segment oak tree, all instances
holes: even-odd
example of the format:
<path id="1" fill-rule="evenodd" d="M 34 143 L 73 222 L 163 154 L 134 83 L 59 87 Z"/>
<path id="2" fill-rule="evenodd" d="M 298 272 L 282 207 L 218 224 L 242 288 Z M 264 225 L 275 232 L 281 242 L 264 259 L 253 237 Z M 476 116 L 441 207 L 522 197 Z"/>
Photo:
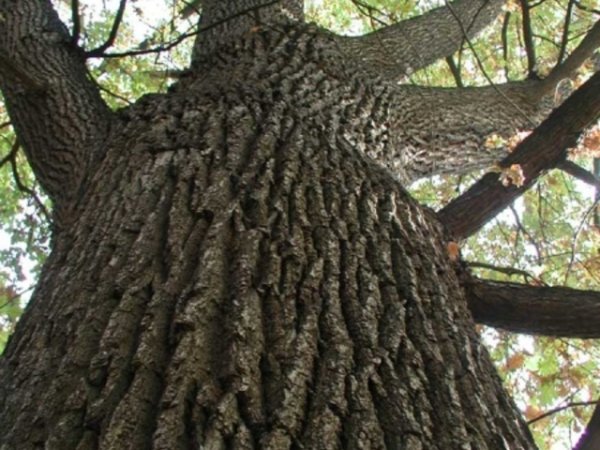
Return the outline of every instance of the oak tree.
<path id="1" fill-rule="evenodd" d="M 588 319 L 599 308 L 599 293 L 494 282 L 474 278 L 460 261 L 456 243 L 474 233 L 546 171 L 565 164 L 566 152 L 600 114 L 600 73 L 593 76 L 552 113 L 554 89 L 592 54 L 600 41 L 600 24 L 594 25 L 574 51 L 542 79 L 534 75 L 534 63 L 528 79 L 479 87 L 434 88 L 401 83 L 407 75 L 449 56 L 488 25 L 502 11 L 503 0 L 461 0 L 358 37 L 341 36 L 304 21 L 303 0 L 203 0 L 192 4 L 201 11 L 190 64 L 166 93 L 148 94 L 127 108 L 111 110 L 89 74 L 86 59 L 105 55 L 114 41 L 126 2 L 122 1 L 107 42 L 89 50 L 79 44 L 78 1 L 73 1 L 73 29 L 64 26 L 49 0 L 1 0 L 0 5 L 0 85 L 15 132 L 39 183 L 53 203 L 52 249 L 31 300 L 0 361 L 0 445 L 5 449 L 178 448 L 318 448 L 535 449 L 528 426 L 505 391 L 474 326 L 476 321 L 507 329 L 557 336 L 599 337 L 597 323 Z M 499 160 L 498 167 L 437 213 L 415 201 L 405 188 L 412 182 L 431 175 L 479 170 Z M 507 145 L 489 145 L 490 138 L 509 139 L 516 129 L 538 127 L 506 157 Z M 596 438 L 593 418 L 580 450 L 592 449 Z"/>

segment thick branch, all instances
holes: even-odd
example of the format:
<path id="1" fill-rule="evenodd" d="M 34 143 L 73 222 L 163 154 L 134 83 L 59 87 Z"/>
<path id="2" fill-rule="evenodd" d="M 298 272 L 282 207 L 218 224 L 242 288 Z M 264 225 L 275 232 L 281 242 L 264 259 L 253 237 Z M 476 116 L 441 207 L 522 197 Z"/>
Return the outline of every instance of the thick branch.
<path id="1" fill-rule="evenodd" d="M 81 52 L 72 43 L 68 32 L 47 0 L 26 0 L 12 2 L 0 0 L 0 85 L 6 101 L 8 111 L 20 141 L 40 183 L 54 201 L 56 206 L 68 203 L 75 198 L 92 163 L 100 157 L 95 151 L 97 141 L 103 137 L 107 130 L 109 121 L 109 111 L 94 85 L 88 78 Z"/>
<path id="2" fill-rule="evenodd" d="M 451 4 L 452 11 L 448 6 L 439 7 L 424 14 L 381 29 L 360 37 L 337 37 L 338 43 L 343 52 L 362 64 L 360 65 L 366 72 L 392 79 L 396 79 L 428 65 L 457 51 L 463 43 L 465 29 L 468 37 L 473 37 L 493 20 L 500 12 L 505 0 L 457 0 Z M 459 24 L 455 15 L 461 19 Z"/>
<path id="3" fill-rule="evenodd" d="M 201 0 L 202 12 L 199 28 L 205 30 L 198 34 L 194 45 L 192 57 L 192 65 L 196 66 L 202 62 L 206 56 L 211 54 L 221 46 L 230 43 L 258 27 L 289 20 L 303 21 L 303 0 L 232 0 L 225 2 L 221 0 Z"/>
<path id="4" fill-rule="evenodd" d="M 597 21 L 574 51 L 566 58 L 564 62 L 553 69 L 547 77 L 535 86 L 535 95 L 539 97 L 552 92 L 561 80 L 571 77 L 575 72 L 600 46 L 600 21 Z"/>
<path id="5" fill-rule="evenodd" d="M 396 153 L 390 156 L 390 166 L 403 171 L 408 182 L 431 175 L 447 173 L 457 174 L 487 168 L 507 154 L 506 140 L 515 135 L 518 130 L 531 129 L 541 122 L 550 109 L 546 103 L 536 104 L 531 101 L 529 94 L 534 81 L 526 81 L 493 86 L 457 88 L 428 88 L 412 86 L 396 86 L 394 90 L 398 98 L 395 108 L 396 120 L 392 122 L 393 132 L 397 141 L 395 145 Z"/>
<path id="6" fill-rule="evenodd" d="M 516 165 L 520 166 L 524 177 L 524 183 L 519 186 L 512 184 L 505 186 L 501 181 L 498 173 L 490 172 L 485 175 L 466 192 L 449 204 L 438 213 L 440 219 L 456 239 L 463 239 L 474 233 L 530 187 L 543 172 L 552 168 L 565 159 L 567 149 L 575 145 L 579 136 L 600 114 L 600 72 L 598 72 L 571 96 L 558 108 L 529 136 L 510 154 L 500 162 L 500 166 L 506 168 Z"/>
<path id="7" fill-rule="evenodd" d="M 466 285 L 468 305 L 476 322 L 514 332 L 560 337 L 583 338 L 600 338 L 600 292 L 574 289 L 563 287 L 532 286 L 521 284 L 477 279 L 473 278 Z"/>

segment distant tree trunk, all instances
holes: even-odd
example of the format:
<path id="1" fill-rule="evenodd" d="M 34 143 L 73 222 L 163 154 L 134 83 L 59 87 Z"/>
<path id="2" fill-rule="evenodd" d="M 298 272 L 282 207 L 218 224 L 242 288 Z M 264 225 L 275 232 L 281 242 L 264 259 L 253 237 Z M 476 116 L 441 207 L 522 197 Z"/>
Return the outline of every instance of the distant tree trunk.
<path id="1" fill-rule="evenodd" d="M 251 30 L 238 44 L 223 48 L 169 94 L 148 96 L 120 115 L 105 143 L 105 155 L 77 206 L 77 219 L 55 236 L 55 245 L 31 303 L 7 349 L 0 368 L 1 449 L 189 449 L 300 449 L 534 449 L 527 427 L 504 390 L 475 330 L 443 233 L 433 214 L 415 203 L 388 171 L 369 160 L 359 148 L 389 145 L 386 125 L 390 113 L 379 90 L 355 83 L 339 57 L 333 57 L 331 42 L 309 27 L 290 24 Z"/>

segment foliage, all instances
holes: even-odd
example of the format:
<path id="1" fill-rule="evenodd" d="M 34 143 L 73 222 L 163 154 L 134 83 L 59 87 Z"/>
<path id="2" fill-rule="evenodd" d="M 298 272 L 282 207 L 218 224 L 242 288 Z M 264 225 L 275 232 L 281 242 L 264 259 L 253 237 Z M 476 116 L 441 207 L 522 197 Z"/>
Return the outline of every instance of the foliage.
<path id="1" fill-rule="evenodd" d="M 510 208 L 461 246 L 462 257 L 472 263 L 472 271 L 484 278 L 600 290 L 600 228 L 594 222 L 595 190 L 562 172 L 552 171 Z M 451 61 L 442 61 L 411 75 L 407 82 L 436 86 L 475 85 L 521 79 L 535 74 L 542 76 L 575 47 L 600 14 L 598 0 L 581 0 L 567 4 L 542 0 L 531 4 L 531 24 L 536 57 L 535 68 L 528 61 L 524 35 L 525 25 L 519 1 L 511 0 L 501 18 L 473 42 L 467 42 Z M 114 56 L 90 59 L 90 76 L 96 80 L 110 107 L 121 108 L 148 92 L 164 92 L 185 66 L 190 52 L 191 38 L 162 52 L 150 51 L 158 47 L 167 47 L 183 34 L 193 31 L 197 16 L 181 14 L 186 2 L 173 0 L 158 2 L 132 0 L 127 8 L 114 45 L 106 51 Z M 14 155 L 14 136 L 9 126 L 0 128 L 0 194 L 3 200 L 0 206 L 0 351 L 22 312 L 30 288 L 49 249 L 50 223 L 40 203 L 49 209 L 48 202 L 39 191 L 21 150 Z M 534 419 L 550 409 L 572 402 L 596 399 L 600 393 L 590 380 L 597 379 L 600 371 L 594 361 L 600 360 L 600 348 L 595 342 L 527 337 L 490 329 L 481 329 L 504 380 L 527 419 Z M 429 0 L 313 0 L 305 2 L 308 18 L 331 30 L 348 34 L 364 33 L 418 14 L 440 4 Z M 542 449 L 571 447 L 591 412 L 591 406 L 566 409 L 532 424 L 532 429 Z M 110 33 L 119 2 L 96 2 L 80 1 L 81 34 L 79 42 L 87 51 L 102 46 Z M 438 177 L 415 184 L 411 190 L 419 200 L 434 208 L 440 207 L 469 186 L 480 174 Z M 573 159 L 590 170 L 595 156 L 600 158 L 600 131 L 592 130 L 588 140 L 573 152 Z M 55 2 L 64 22 L 73 26 L 70 1 Z M 572 83 L 575 88 L 593 69 L 589 63 Z M 114 57 L 118 53 L 146 52 L 138 56 Z M 0 123 L 9 123 L 5 111 L 0 109 Z"/>

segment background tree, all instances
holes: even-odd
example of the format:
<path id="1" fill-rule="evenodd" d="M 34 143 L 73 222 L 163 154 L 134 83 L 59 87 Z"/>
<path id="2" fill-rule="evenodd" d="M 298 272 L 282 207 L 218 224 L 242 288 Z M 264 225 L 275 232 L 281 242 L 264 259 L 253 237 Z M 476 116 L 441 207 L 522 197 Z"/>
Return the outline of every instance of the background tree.
<path id="1" fill-rule="evenodd" d="M 573 73 L 597 45 L 597 26 L 579 43 L 569 43 L 572 11 L 575 3 L 569 5 L 556 68 L 540 81 L 535 80 L 536 60 L 526 12 L 523 16 L 529 77 L 528 81 L 497 84 L 491 87 L 448 90 L 396 85 L 396 81 L 411 72 L 451 53 L 461 45 L 463 38 L 472 36 L 497 15 L 502 2 L 479 3 L 461 2 L 360 38 L 343 38 L 310 28 L 300 29 L 290 36 L 289 16 L 300 18 L 300 10 L 297 4 L 288 3 L 282 17 L 278 5 L 240 5 L 236 11 L 234 1 L 225 8 L 205 2 L 200 31 L 196 40 L 192 69 L 184 74 L 169 96 L 146 99 L 119 116 L 111 114 L 86 78 L 80 52 L 71 45 L 78 40 L 82 27 L 77 13 L 73 15 L 73 34 L 69 38 L 47 4 L 37 8 L 27 5 L 6 12 L 5 30 L 15 31 L 9 26 L 14 23 L 23 34 L 11 33 L 4 44 L 3 87 L 13 122 L 39 180 L 55 203 L 54 264 L 48 263 L 46 288 L 43 281 L 35 298 L 46 296 L 57 299 L 46 306 L 41 299 L 31 307 L 29 326 L 22 324 L 23 336 L 40 336 L 34 329 L 44 322 L 38 318 L 56 315 L 68 317 L 68 321 L 58 321 L 63 331 L 38 331 L 45 337 L 37 343 L 45 347 L 48 333 L 63 337 L 52 339 L 49 347 L 57 350 L 67 342 L 75 342 L 67 354 L 55 353 L 42 362 L 36 361 L 38 375 L 29 379 L 27 388 L 10 394 L 14 400 L 24 392 L 43 392 L 50 379 L 38 385 L 39 379 L 56 376 L 56 387 L 80 379 L 81 389 L 66 402 L 60 391 L 49 394 L 55 412 L 34 413 L 35 406 L 26 404 L 12 435 L 33 416 L 41 424 L 39 436 L 30 437 L 29 443 L 46 441 L 54 445 L 66 445 L 76 441 L 85 446 L 135 438 L 122 432 L 133 422 L 141 433 L 149 423 L 158 420 L 159 425 L 153 439 L 155 443 L 184 439 L 218 440 L 225 436 L 229 442 L 242 442 L 247 434 L 262 445 L 272 438 L 275 446 L 291 440 L 309 439 L 305 427 L 302 433 L 292 426 L 299 409 L 291 416 L 273 421 L 273 417 L 295 410 L 277 397 L 292 395 L 296 402 L 307 395 L 297 385 L 293 390 L 281 382 L 291 373 L 307 371 L 307 363 L 281 363 L 291 356 L 288 341 L 307 342 L 315 338 L 315 329 L 321 335 L 318 347 L 328 351 L 346 349 L 348 340 L 353 343 L 354 354 L 348 359 L 341 356 L 335 365 L 345 373 L 341 384 L 326 373 L 315 376 L 304 374 L 300 384 L 312 385 L 319 379 L 321 388 L 332 395 L 346 384 L 356 382 L 358 392 L 346 394 L 346 404 L 313 405 L 303 411 L 309 417 L 318 417 L 326 424 L 343 424 L 343 430 L 327 434 L 326 439 L 346 439 L 344 445 L 366 438 L 354 424 L 358 416 L 364 413 L 364 425 L 373 427 L 365 434 L 375 441 L 380 438 L 389 446 L 406 445 L 409 439 L 420 440 L 427 446 L 429 424 L 421 412 L 421 431 L 414 430 L 406 417 L 397 417 L 392 405 L 374 401 L 382 391 L 367 395 L 358 388 L 370 383 L 377 387 L 376 377 L 356 375 L 372 366 L 371 354 L 391 350 L 387 344 L 373 341 L 374 330 L 379 329 L 379 339 L 397 341 L 410 347 L 411 337 L 421 342 L 416 353 L 435 355 L 437 350 L 421 339 L 430 333 L 427 321 L 393 339 L 385 330 L 404 329 L 405 317 L 387 318 L 380 324 L 381 311 L 397 311 L 410 314 L 413 302 L 419 317 L 423 316 L 422 305 L 454 297 L 449 293 L 429 292 L 427 276 L 412 268 L 423 266 L 423 262 L 415 262 L 411 251 L 398 261 L 399 241 L 409 246 L 422 239 L 421 235 L 411 236 L 412 222 L 401 214 L 390 215 L 389 205 L 403 211 L 407 200 L 403 196 L 390 199 L 389 192 L 398 190 L 379 177 L 386 178 L 360 155 L 365 154 L 392 168 L 404 183 L 432 174 L 450 172 L 457 173 L 487 165 L 501 155 L 510 144 L 507 140 L 517 128 L 531 128 L 549 110 L 548 95 L 564 77 Z M 546 131 L 555 129 L 554 140 L 539 138 L 527 141 L 522 150 L 531 149 L 521 160 L 521 147 L 510 156 L 515 159 L 486 178 L 488 188 L 500 179 L 508 186 L 499 186 L 501 193 L 518 194 L 520 183 L 533 181 L 538 172 L 559 164 L 584 177 L 585 172 L 563 162 L 566 147 L 573 144 L 573 134 L 578 134 L 597 115 L 593 83 L 549 122 Z M 139 399 L 164 402 L 170 385 L 165 379 L 153 382 L 139 367 L 163 375 L 171 370 L 187 380 L 205 380 L 217 377 L 218 392 L 209 392 L 197 402 L 205 408 L 206 419 L 191 420 L 197 424 L 208 423 L 217 428 L 212 434 L 204 429 L 196 429 L 182 437 L 165 428 L 182 426 L 162 417 L 153 419 L 151 412 L 140 410 L 140 419 L 124 418 L 117 413 Z M 232 353 L 231 367 L 211 367 L 214 373 L 192 375 L 164 366 L 170 352 L 188 352 L 186 339 L 212 343 L 210 336 L 217 336 Z M 462 285 L 471 299 L 471 309 L 480 320 L 519 330 L 590 337 L 594 333 L 575 330 L 567 321 L 542 324 L 523 322 L 524 315 L 508 319 L 501 310 L 489 317 L 483 317 L 472 300 L 483 292 L 486 300 L 502 297 L 504 286 L 463 280 Z M 461 214 L 461 201 L 467 205 L 492 203 L 490 194 L 479 194 L 475 204 L 467 194 L 445 209 L 441 216 L 454 233 L 454 240 L 469 235 L 490 216 L 483 216 L 480 222 Z M 192 303 L 197 298 L 220 299 L 221 308 L 227 308 L 231 299 L 236 300 L 227 314 L 214 316 L 220 326 L 208 328 L 185 316 L 184 311 L 171 310 L 177 305 Z M 468 429 L 466 437 L 443 427 L 457 418 L 436 417 L 435 424 L 437 444 L 447 447 L 469 439 L 483 449 L 481 438 Z M 182 205 L 194 199 L 194 188 L 204 184 L 205 187 L 216 186 L 222 195 L 224 185 L 229 185 L 230 197 L 217 199 L 209 193 L 196 195 L 204 209 L 189 216 Z M 126 2 L 122 2 L 115 21 L 107 27 L 108 41 L 88 46 L 87 57 L 102 57 L 114 42 Z M 304 72 L 293 65 L 286 71 L 276 64 L 267 70 L 255 61 L 281 61 L 282 56 L 289 62 L 315 63 L 316 75 L 308 76 L 305 84 L 298 82 L 298 75 Z M 204 111 L 180 102 L 178 92 L 197 93 L 196 101 L 203 105 L 205 92 L 210 90 L 209 103 L 220 97 L 218 113 Z M 428 367 L 425 372 L 430 385 L 425 391 L 435 394 L 436 400 L 425 401 L 421 407 L 426 410 L 437 402 L 445 403 L 442 384 L 434 382 L 442 376 Z M 101 330 L 70 333 L 68 324 L 85 317 L 94 317 L 94 323 L 109 324 L 103 336 Z M 248 417 L 235 418 L 228 413 L 210 412 L 210 403 L 218 398 L 237 402 L 237 408 Z M 323 209 L 312 211 L 315 218 L 323 214 L 343 217 L 339 223 L 310 221 L 304 204 L 319 204 L 323 198 Z M 439 241 L 432 260 L 455 259 L 455 241 L 445 244 Z M 362 186 L 357 198 L 357 211 L 340 209 L 340 198 L 349 196 L 353 186 Z M 73 256 L 78 254 L 77 261 L 90 260 L 89 267 L 105 267 L 101 276 L 88 274 L 74 265 Z M 13 338 L 13 360 L 26 361 L 28 353 L 40 357 L 34 349 L 14 351 L 25 338 Z M 384 410 L 389 423 L 379 424 L 368 408 L 359 414 L 355 406 L 373 403 L 380 418 Z M 273 320 L 273 327 L 261 332 L 251 326 L 252 319 L 259 320 L 261 313 Z M 271 74 L 275 79 L 265 85 L 258 83 L 261 77 L 242 83 L 239 74 Z M 434 334 L 448 336 L 440 327 L 439 311 L 434 307 L 429 313 Z M 119 263 L 115 255 L 125 255 L 121 245 L 139 249 L 128 263 Z M 512 285 L 513 292 L 521 292 L 524 300 L 533 299 L 542 291 Z M 181 119 L 190 113 L 197 120 L 193 124 L 200 127 L 185 139 L 186 124 Z M 144 357 L 143 349 L 148 345 L 156 350 L 163 348 L 165 359 Z M 279 283 L 262 271 L 264 262 L 279 268 Z M 140 326 L 118 315 L 123 305 L 132 316 L 145 317 Z M 256 395 L 257 382 L 270 388 L 264 405 Z M 83 242 L 94 236 L 90 241 L 100 245 L 99 252 L 85 251 L 77 241 Z M 11 380 L 28 371 L 25 364 L 13 372 L 6 364 L 7 379 Z M 360 164 L 352 172 L 345 172 L 338 166 L 340 159 Z M 193 262 L 203 260 L 207 269 L 202 275 L 191 274 Z M 190 360 L 211 361 L 209 351 L 196 350 Z M 110 157 L 110 146 L 121 149 L 136 148 L 131 154 Z M 322 187 L 307 192 L 305 177 L 312 181 L 327 180 Z M 317 256 L 297 248 L 300 242 L 310 242 L 317 251 Z M 555 150 L 550 157 L 540 158 L 540 148 L 552 143 Z M 271 110 L 272 104 L 293 106 L 289 122 L 283 120 L 291 111 Z M 390 248 L 391 262 L 373 257 L 383 248 Z M 298 337 L 282 331 L 289 320 L 296 323 Z M 228 47 L 227 39 L 246 41 L 250 47 L 242 48 Z M 356 322 L 365 324 L 345 331 L 330 326 Z M 120 187 L 113 192 L 113 200 L 100 200 L 110 197 L 106 185 L 108 179 Z M 307 328 L 297 327 L 312 317 L 319 317 L 319 325 Z M 235 288 L 229 291 L 220 284 L 229 272 Z M 333 299 L 337 298 L 345 320 L 336 316 L 328 303 L 339 304 Z M 376 374 L 389 382 L 390 373 L 376 363 Z M 459 86 L 464 83 L 453 62 L 447 61 Z M 558 314 L 571 320 L 583 317 L 563 308 Z M 257 182 L 261 177 L 270 186 L 282 186 L 261 197 L 266 185 Z M 402 308 L 390 292 L 395 290 L 410 305 Z M 315 291 L 320 302 L 298 306 L 298 299 L 315 298 Z M 340 288 L 323 289 L 321 280 L 336 281 Z M 124 212 L 138 214 L 131 222 L 116 219 Z M 215 222 L 214 213 L 224 207 L 226 220 Z M 296 312 L 281 307 L 296 296 Z M 232 68 L 236 68 L 228 80 L 233 87 L 224 87 L 222 79 Z M 5 160 L 15 167 L 17 146 Z M 237 422 L 237 429 L 229 430 L 220 420 Z M 50 280 L 62 276 L 72 280 L 67 285 Z M 406 370 L 406 361 L 395 361 L 395 370 Z M 98 217 L 99 210 L 112 219 L 113 226 Z M 189 239 L 193 236 L 200 249 L 188 249 Z M 12 410 L 7 419 L 10 423 L 16 415 L 14 404 L 6 403 Z M 341 101 L 345 109 L 327 103 L 326 98 Z M 585 28 L 593 15 L 574 22 Z M 309 346 L 298 351 L 307 358 L 314 349 Z M 581 292 L 559 291 L 562 296 L 582 296 Z M 147 272 L 142 271 L 143 261 L 155 261 Z M 186 159 L 197 152 L 203 157 L 193 163 Z M 144 127 L 144 120 L 150 126 L 142 139 L 138 130 Z M 346 174 L 344 182 L 332 175 L 337 170 Z M 141 269 L 126 274 L 121 264 Z M 594 296 L 590 294 L 591 303 L 586 303 L 588 316 L 594 305 Z M 358 184 L 360 171 L 371 184 Z M 175 258 L 178 247 L 187 249 L 182 258 Z M 317 148 L 327 148 L 328 159 L 324 160 Z M 548 311 L 547 306 L 538 303 L 533 306 L 538 311 Z M 489 436 L 511 435 L 514 431 L 499 433 L 496 429 Z M 375 9 L 367 7 L 371 20 L 376 20 Z M 393 234 L 384 230 L 390 216 Z M 139 209 L 140 205 L 149 208 L 147 219 Z M 124 331 L 123 341 L 116 339 L 120 326 Z M 207 166 L 204 159 L 207 155 L 217 163 Z M 172 320 L 169 333 L 164 330 L 167 318 Z M 95 210 L 85 202 L 96 197 Z M 90 347 L 109 346 L 95 354 Z M 223 44 L 216 60 L 212 50 Z M 189 386 L 182 389 L 177 395 L 190 394 Z M 293 142 L 283 152 L 280 142 Z M 326 355 L 315 359 L 320 364 L 328 361 Z M 414 248 L 418 256 L 432 252 Z M 478 424 L 484 428 L 497 426 L 497 418 L 493 424 Z M 356 228 L 339 227 L 342 223 L 355 224 Z M 96 400 L 96 408 L 81 405 Z M 176 414 L 181 402 L 175 402 L 172 413 Z M 289 213 L 285 221 L 281 217 L 282 208 Z M 146 301 L 152 306 L 150 316 L 144 305 Z M 141 343 L 145 339 L 156 340 L 153 345 Z M 411 294 L 413 285 L 420 286 L 417 294 Z M 399 423 L 404 425 L 403 431 L 393 431 Z M 356 239 L 362 235 L 366 242 L 366 247 Z M 151 153 L 150 162 L 139 154 Z M 117 204 L 123 205 L 121 214 L 114 209 Z M 131 174 L 117 181 L 118 173 Z M 261 242 L 258 250 L 251 245 L 253 241 Z M 399 226 L 406 231 L 398 235 L 395 227 Z M 463 339 L 451 333 L 450 341 Z M 87 366 L 88 376 L 77 368 Z M 369 207 L 370 198 L 374 199 L 375 210 Z M 381 357 L 386 364 L 394 361 L 388 357 Z M 89 373 L 96 373 L 100 378 L 94 381 Z M 463 371 L 469 364 L 456 363 Z M 223 168 L 215 174 L 207 168 Z M 83 212 L 88 208 L 89 212 L 87 224 Z M 285 42 L 285 47 L 277 47 L 274 42 Z M 290 254 L 280 253 L 282 248 L 289 248 Z M 485 376 L 479 376 L 477 381 L 485 384 Z M 114 247 L 117 241 L 119 250 L 101 250 Z M 419 409 L 418 402 L 412 401 L 410 406 Z M 243 164 L 250 164 L 246 173 L 242 170 Z M 184 415 L 193 414 L 193 404 Z M 285 430 L 280 430 L 276 423 L 285 424 Z M 262 127 L 261 119 L 272 119 Z M 464 412 L 464 420 L 475 410 Z M 479 367 L 480 375 L 490 370 Z M 148 337 L 157 331 L 162 337 Z M 92 365 L 83 362 L 93 356 Z M 154 211 L 147 203 L 157 203 Z M 262 308 L 255 310 L 257 298 Z M 302 47 L 308 41 L 314 48 Z M 312 422 L 300 421 L 306 428 Z M 358 264 L 363 257 L 369 264 Z M 191 190 L 184 195 L 183 185 Z M 105 226 L 91 226 L 97 221 Z M 107 240 L 97 236 L 114 236 Z M 276 168 L 268 166 L 272 159 Z M 104 141 L 107 136 L 119 136 Z M 303 159 L 296 156 L 302 150 Z M 167 167 L 167 172 L 155 171 Z M 198 221 L 204 223 L 198 231 Z M 498 442 L 489 445 L 497 449 Z M 113 347 L 118 341 L 121 349 Z M 140 389 L 147 394 L 130 390 Z M 32 130 L 31 123 L 39 124 Z M 75 2 L 73 11 L 79 11 Z M 566 126 L 557 126 L 566 120 Z M 219 153 L 225 160 L 219 162 Z M 121 272 L 121 278 L 112 276 Z M 86 295 L 92 295 L 87 304 Z M 589 5 L 579 5 L 585 10 Z M 114 259 L 107 259 L 110 252 Z M 441 284 L 454 283 L 446 280 Z"/>

